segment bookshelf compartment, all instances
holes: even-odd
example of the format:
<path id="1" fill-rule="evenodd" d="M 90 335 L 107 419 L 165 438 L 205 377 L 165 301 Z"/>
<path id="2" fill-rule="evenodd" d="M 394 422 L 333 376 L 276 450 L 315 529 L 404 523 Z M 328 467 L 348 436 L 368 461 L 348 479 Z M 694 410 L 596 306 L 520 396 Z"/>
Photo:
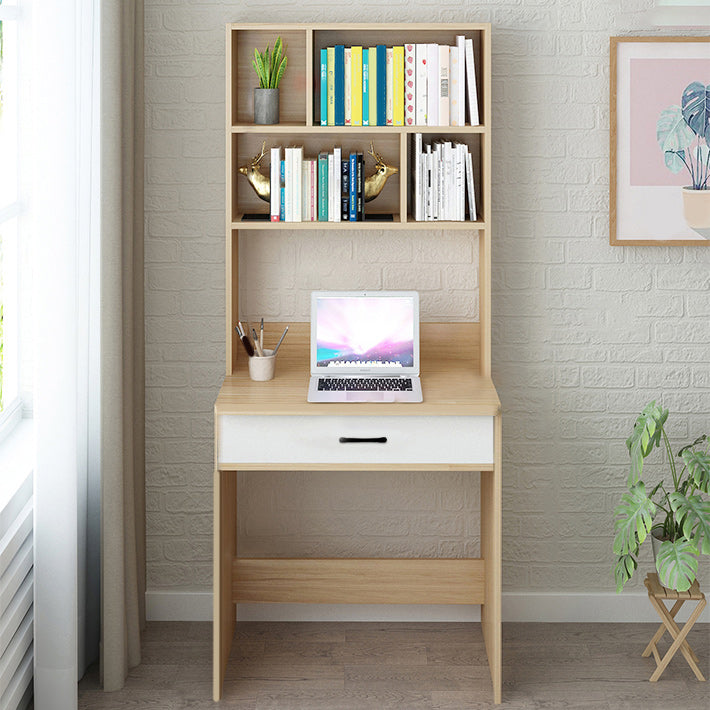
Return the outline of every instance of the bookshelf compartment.
<path id="1" fill-rule="evenodd" d="M 320 126 L 320 50 L 340 43 L 346 47 L 357 46 L 368 48 L 380 44 L 389 47 L 411 43 L 432 43 L 452 46 L 456 45 L 456 35 L 462 35 L 473 40 L 473 45 L 480 124 L 484 126 L 485 116 L 484 106 L 489 105 L 490 99 L 487 82 L 484 82 L 486 49 L 485 44 L 487 39 L 484 27 L 475 25 L 447 25 L 443 26 L 411 25 L 395 25 L 387 29 L 375 29 L 366 25 L 354 25 L 346 29 L 330 27 L 313 30 L 311 65 L 313 69 L 310 81 L 312 89 L 312 110 L 313 124 L 321 130 L 334 128 L 345 132 L 359 129 L 354 126 L 340 126 L 330 127 Z M 381 126 L 383 130 L 403 130 L 403 126 Z M 421 126 L 425 129 L 446 130 L 446 126 L 431 127 Z M 462 127 L 450 125 L 449 129 L 458 131 Z M 467 127 L 472 128 L 468 125 L 469 115 L 467 103 L 466 113 Z M 417 127 L 407 125 L 406 130 L 412 130 Z"/>
<path id="2" fill-rule="evenodd" d="M 464 221 L 453 221 L 439 220 L 433 221 L 415 220 L 415 134 L 419 131 L 413 131 L 408 135 L 407 148 L 408 179 L 407 184 L 407 223 L 419 226 L 428 225 L 445 224 L 449 228 L 484 228 L 485 220 L 489 217 L 486 213 L 487 205 L 484 199 L 489 186 L 484 184 L 486 172 L 483 160 L 485 153 L 483 149 L 484 135 L 476 133 L 464 133 L 444 132 L 440 133 L 428 132 L 422 132 L 424 151 L 427 144 L 434 145 L 434 143 L 446 141 L 465 144 L 471 154 L 473 163 L 474 189 L 476 208 L 476 222 L 470 221 L 468 207 L 468 197 L 465 198 L 466 212 Z"/>
<path id="3" fill-rule="evenodd" d="M 235 126 L 240 125 L 253 126 L 253 89 L 258 87 L 258 79 L 251 63 L 255 47 L 262 53 L 267 45 L 272 48 L 278 36 L 281 36 L 285 46 L 284 51 L 289 60 L 280 87 L 280 125 L 305 126 L 307 122 L 306 109 L 307 105 L 306 94 L 308 73 L 306 48 L 308 35 L 306 30 L 252 27 L 239 29 L 231 27 L 232 41 L 231 72 L 231 124 Z M 259 126 L 266 131 L 277 126 Z"/>
<path id="4" fill-rule="evenodd" d="M 317 159 L 319 152 L 332 152 L 334 147 L 341 147 L 344 157 L 351 152 L 362 152 L 365 158 L 365 175 L 371 175 L 374 171 L 374 159 L 369 155 L 370 143 L 374 143 L 375 151 L 383 157 L 387 163 L 400 169 L 400 134 L 360 134 L 349 136 L 342 136 L 342 140 L 335 136 L 327 136 L 314 132 L 301 132 L 291 131 L 287 135 L 263 133 L 232 133 L 232 208 L 231 219 L 234 228 L 258 229 L 263 227 L 282 229 L 311 227 L 318 225 L 323 228 L 329 225 L 334 229 L 338 225 L 354 228 L 372 224 L 387 226 L 393 222 L 267 222 L 271 206 L 257 196 L 245 177 L 239 173 L 239 167 L 250 163 L 253 157 L 261 152 L 262 142 L 266 140 L 266 152 L 261 162 L 261 173 L 268 177 L 270 173 L 270 148 L 280 146 L 283 159 L 285 147 L 304 146 L 304 158 Z M 401 175 L 398 171 L 388 179 L 381 193 L 373 200 L 365 205 L 365 217 L 392 213 L 394 223 L 401 220 Z M 243 219 L 243 215 L 265 215 L 266 221 Z"/>

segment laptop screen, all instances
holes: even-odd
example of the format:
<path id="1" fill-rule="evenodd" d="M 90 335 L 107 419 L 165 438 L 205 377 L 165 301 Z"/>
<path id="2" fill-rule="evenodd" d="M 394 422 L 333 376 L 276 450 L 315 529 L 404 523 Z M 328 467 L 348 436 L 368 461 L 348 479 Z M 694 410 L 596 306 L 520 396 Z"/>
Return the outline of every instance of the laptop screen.
<path id="1" fill-rule="evenodd" d="M 415 367 L 418 354 L 417 334 L 418 314 L 416 294 L 385 292 L 381 294 L 356 294 L 314 293 L 313 314 L 315 321 L 315 367 L 322 372 L 347 372 L 350 368 L 358 370 L 389 371 Z"/>

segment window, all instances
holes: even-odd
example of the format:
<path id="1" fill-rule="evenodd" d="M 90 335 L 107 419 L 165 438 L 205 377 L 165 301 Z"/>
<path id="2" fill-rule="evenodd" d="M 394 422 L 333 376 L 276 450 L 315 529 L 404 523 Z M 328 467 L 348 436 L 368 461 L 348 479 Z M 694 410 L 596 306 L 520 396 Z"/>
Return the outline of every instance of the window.
<path id="1" fill-rule="evenodd" d="M 19 396 L 19 262 L 18 253 L 19 245 L 18 228 L 20 213 L 19 189 L 18 120 L 18 8 L 14 0 L 0 0 L 0 438 L 12 419 L 21 415 Z"/>

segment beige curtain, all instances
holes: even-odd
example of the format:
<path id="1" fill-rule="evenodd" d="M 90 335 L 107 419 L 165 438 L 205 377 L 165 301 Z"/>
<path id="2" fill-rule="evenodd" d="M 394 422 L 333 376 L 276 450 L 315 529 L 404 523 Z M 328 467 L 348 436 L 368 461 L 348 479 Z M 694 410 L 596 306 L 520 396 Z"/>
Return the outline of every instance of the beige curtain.
<path id="1" fill-rule="evenodd" d="M 145 534 L 143 252 L 143 0 L 101 0 L 101 210 L 101 433 L 102 484 L 101 489 L 102 539 L 101 544 L 101 665 L 104 690 L 111 691 L 122 687 L 129 668 L 140 663 L 140 634 L 145 622 Z"/>

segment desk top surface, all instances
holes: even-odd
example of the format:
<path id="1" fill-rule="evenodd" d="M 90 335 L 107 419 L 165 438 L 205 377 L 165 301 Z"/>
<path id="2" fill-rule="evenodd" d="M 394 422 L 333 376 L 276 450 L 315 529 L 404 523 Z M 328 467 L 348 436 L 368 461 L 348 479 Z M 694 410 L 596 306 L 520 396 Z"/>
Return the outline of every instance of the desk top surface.
<path id="1" fill-rule="evenodd" d="M 322 415 L 473 416 L 493 416 L 500 413 L 500 402 L 491 378 L 479 375 L 478 344 L 479 327 L 477 323 L 421 324 L 421 376 L 424 399 L 423 403 L 339 403 L 319 404 L 306 402 L 310 375 L 309 328 L 308 323 L 296 323 L 292 325 L 278 353 L 274 380 L 266 382 L 254 382 L 249 379 L 245 353 L 240 351 L 235 374 L 225 377 L 215 405 L 215 415 Z M 267 332 L 280 333 L 284 324 L 267 324 Z"/>

